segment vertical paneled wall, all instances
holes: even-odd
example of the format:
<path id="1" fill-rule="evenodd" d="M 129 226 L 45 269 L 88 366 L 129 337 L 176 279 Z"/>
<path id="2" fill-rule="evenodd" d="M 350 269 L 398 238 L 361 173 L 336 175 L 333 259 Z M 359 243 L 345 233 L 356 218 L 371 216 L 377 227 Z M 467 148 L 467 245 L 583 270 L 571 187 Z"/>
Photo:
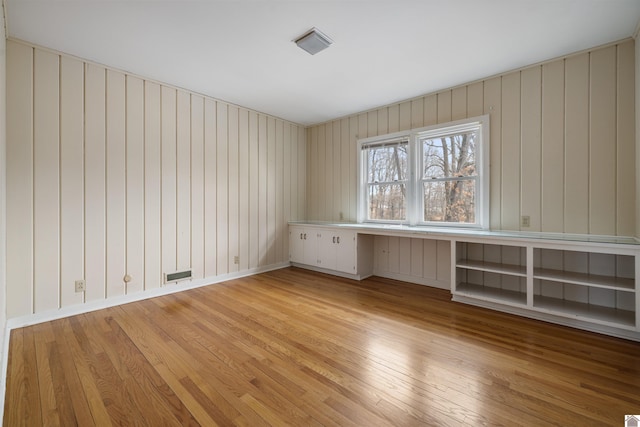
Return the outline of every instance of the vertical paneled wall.
<path id="1" fill-rule="evenodd" d="M 459 87 L 308 128 L 308 220 L 356 220 L 356 139 L 486 114 L 491 116 L 490 158 L 491 162 L 491 229 L 601 234 L 635 236 L 635 193 L 634 40 L 623 42 Z M 520 228 L 521 215 L 530 215 L 530 227 Z"/>
<path id="2" fill-rule="evenodd" d="M 0 293 L 3 297 L 0 302 L 0 348 L 4 348 L 5 339 L 6 325 L 7 316 L 6 313 L 6 301 L 3 299 L 6 294 L 6 276 L 2 272 L 6 271 L 6 193 L 5 189 L 6 175 L 6 132 L 0 132 Z M 4 37 L 0 41 L 0 129 L 6 129 L 6 41 Z M 4 395 L 6 375 L 0 374 L 0 401 L 4 401 Z M 0 366 L 5 366 L 4 352 L 0 358 Z M 0 31 L 4 34 L 5 30 L 4 21 L 0 22 Z"/>
<path id="3" fill-rule="evenodd" d="M 144 291 L 162 286 L 163 274 L 192 268 L 194 281 L 288 262 L 287 221 L 305 218 L 306 154 L 305 132 L 301 126 L 232 105 L 17 42 L 8 41 L 7 182 L 7 304 L 9 318 Z M 73 281 L 85 278 L 86 293 L 75 293 Z"/>
<path id="4" fill-rule="evenodd" d="M 619 43 L 418 98 L 307 128 L 308 193 L 308 220 L 356 220 L 357 138 L 363 138 L 486 114 L 490 115 L 490 214 L 491 229 L 634 236 L 636 213 L 634 83 L 634 40 Z M 393 250 L 395 242 L 376 242 L 377 273 L 413 275 L 419 268 L 415 266 L 401 271 L 386 269 L 389 246 Z M 520 227 L 522 215 L 530 216 L 530 227 Z M 413 259 L 420 259 L 420 255 L 408 254 Z M 405 244 L 405 252 L 414 245 Z"/>

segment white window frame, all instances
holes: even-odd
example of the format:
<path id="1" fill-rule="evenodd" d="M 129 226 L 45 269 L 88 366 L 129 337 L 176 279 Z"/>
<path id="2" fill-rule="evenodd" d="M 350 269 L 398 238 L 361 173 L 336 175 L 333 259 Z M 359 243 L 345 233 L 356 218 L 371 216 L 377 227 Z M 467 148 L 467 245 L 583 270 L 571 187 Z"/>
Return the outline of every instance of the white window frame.
<path id="1" fill-rule="evenodd" d="M 489 215 L 490 183 L 490 164 L 489 160 L 490 130 L 490 120 L 489 115 L 475 117 L 399 132 L 361 139 L 357 140 L 358 158 L 358 188 L 357 219 L 359 223 L 392 223 L 405 225 L 462 228 L 489 229 L 490 225 Z M 431 222 L 422 220 L 424 211 L 422 189 L 422 148 L 419 143 L 421 139 L 454 133 L 468 131 L 478 128 L 478 141 L 476 141 L 476 168 L 477 172 L 476 200 L 475 223 Z M 367 158 L 363 154 L 367 146 L 396 141 L 408 138 L 408 165 L 405 207 L 406 219 L 402 221 L 398 220 L 380 220 L 368 218 L 368 207 Z"/>

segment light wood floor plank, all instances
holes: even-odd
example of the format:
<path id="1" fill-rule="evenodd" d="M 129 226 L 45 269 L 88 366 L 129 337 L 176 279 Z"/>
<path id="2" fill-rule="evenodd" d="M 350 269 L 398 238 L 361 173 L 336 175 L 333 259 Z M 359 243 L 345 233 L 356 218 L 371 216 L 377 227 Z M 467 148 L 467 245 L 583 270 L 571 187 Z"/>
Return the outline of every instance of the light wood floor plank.
<path id="1" fill-rule="evenodd" d="M 600 335 L 452 302 L 447 291 L 375 277 L 359 282 L 293 268 L 288 268 L 15 330 L 11 333 L 4 426 L 75 425 L 332 426 L 576 425 L 622 426 L 625 415 L 640 409 L 640 343 Z"/>

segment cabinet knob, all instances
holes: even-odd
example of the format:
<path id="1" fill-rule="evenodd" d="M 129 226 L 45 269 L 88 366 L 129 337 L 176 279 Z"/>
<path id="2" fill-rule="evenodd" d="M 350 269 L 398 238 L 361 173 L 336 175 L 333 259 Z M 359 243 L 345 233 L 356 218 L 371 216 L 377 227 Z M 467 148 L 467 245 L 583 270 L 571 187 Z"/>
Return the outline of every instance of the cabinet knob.
<path id="1" fill-rule="evenodd" d="M 339 236 L 336 238 L 337 240 L 338 245 L 340 242 L 340 237 Z"/>
<path id="2" fill-rule="evenodd" d="M 304 234 L 304 240 L 308 239 L 307 238 L 307 234 L 305 232 Z"/>
<path id="3" fill-rule="evenodd" d="M 303 239 L 303 233 L 300 233 L 300 239 Z"/>
<path id="4" fill-rule="evenodd" d="M 336 238 L 337 237 L 333 236 L 333 241 L 334 245 L 336 242 Z"/>

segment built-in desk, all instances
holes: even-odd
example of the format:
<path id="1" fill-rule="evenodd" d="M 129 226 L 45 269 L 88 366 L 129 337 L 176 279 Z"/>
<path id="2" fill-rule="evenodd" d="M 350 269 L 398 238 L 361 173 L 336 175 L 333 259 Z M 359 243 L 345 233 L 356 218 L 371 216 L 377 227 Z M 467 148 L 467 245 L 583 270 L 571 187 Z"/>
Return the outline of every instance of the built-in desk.
<path id="1" fill-rule="evenodd" d="M 450 287 L 452 300 L 640 341 L 640 294 L 638 279 L 640 246 L 635 238 L 601 236 L 478 230 L 349 223 L 290 222 L 290 260 L 293 265 L 361 280 L 374 273 L 373 236 L 410 237 L 414 239 L 430 239 L 450 242 Z"/>

